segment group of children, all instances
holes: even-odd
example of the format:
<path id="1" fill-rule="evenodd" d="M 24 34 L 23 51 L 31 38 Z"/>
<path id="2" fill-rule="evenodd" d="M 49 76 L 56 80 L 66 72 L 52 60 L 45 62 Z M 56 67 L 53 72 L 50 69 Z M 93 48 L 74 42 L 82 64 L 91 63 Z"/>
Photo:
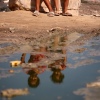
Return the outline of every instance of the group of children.
<path id="1" fill-rule="evenodd" d="M 49 13 L 47 14 L 49 17 L 58 16 L 60 15 L 59 10 L 59 0 L 54 0 L 54 4 L 55 4 L 56 11 L 53 11 L 53 9 L 49 0 L 43 0 L 49 10 Z M 62 6 L 64 6 L 62 11 L 62 15 L 65 16 L 72 16 L 72 14 L 71 14 L 67 11 L 68 9 L 69 0 L 64 0 L 64 5 Z M 36 0 L 36 5 L 35 3 L 36 7 L 35 10 L 33 14 L 33 16 L 39 16 L 40 4 L 40 0 Z"/>

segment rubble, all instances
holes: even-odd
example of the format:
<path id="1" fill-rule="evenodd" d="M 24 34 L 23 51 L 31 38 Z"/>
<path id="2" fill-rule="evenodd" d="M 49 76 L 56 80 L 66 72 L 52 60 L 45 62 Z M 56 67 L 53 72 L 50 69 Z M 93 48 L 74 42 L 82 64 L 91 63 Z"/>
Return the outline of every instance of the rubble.
<path id="1" fill-rule="evenodd" d="M 9 0 L 0 0 L 0 12 L 7 12 L 11 10 L 9 8 L 8 5 Z"/>

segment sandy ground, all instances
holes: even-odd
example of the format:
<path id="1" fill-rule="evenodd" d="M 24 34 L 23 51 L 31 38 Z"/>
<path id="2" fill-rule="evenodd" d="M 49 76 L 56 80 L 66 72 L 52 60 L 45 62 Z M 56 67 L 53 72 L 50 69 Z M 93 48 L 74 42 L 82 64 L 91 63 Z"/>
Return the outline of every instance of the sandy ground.
<path id="1" fill-rule="evenodd" d="M 92 10 L 98 10 L 96 11 L 100 12 L 100 5 L 91 5 L 83 4 L 80 9 L 80 15 L 78 16 L 74 16 L 70 17 L 66 16 L 61 16 L 63 15 L 52 17 L 48 17 L 46 13 L 41 13 L 39 17 L 32 16 L 32 12 L 28 11 L 20 11 L 4 12 L 0 12 L 0 45 L 6 43 L 13 43 L 17 45 L 20 44 L 24 44 L 28 42 L 33 39 L 33 41 L 35 37 L 37 39 L 42 36 L 40 35 L 43 34 L 44 36 L 44 37 L 48 35 L 49 30 L 54 29 L 58 27 L 60 29 L 65 30 L 71 33 L 71 32 L 88 33 L 94 34 L 95 33 L 100 33 L 100 17 L 96 17 L 91 15 Z M 83 15 L 85 16 L 80 16 Z"/>

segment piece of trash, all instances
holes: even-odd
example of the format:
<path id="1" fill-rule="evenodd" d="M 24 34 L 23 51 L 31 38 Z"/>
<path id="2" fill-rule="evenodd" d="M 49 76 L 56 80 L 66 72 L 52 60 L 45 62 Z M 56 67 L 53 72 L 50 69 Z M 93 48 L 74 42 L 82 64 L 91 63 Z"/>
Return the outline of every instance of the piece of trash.
<path id="1" fill-rule="evenodd" d="M 11 68 L 12 67 L 16 67 L 20 65 L 21 61 L 10 61 Z"/>
<path id="2" fill-rule="evenodd" d="M 99 15 L 98 11 L 93 11 L 93 16 L 98 17 L 100 17 L 100 13 Z"/>
<path id="3" fill-rule="evenodd" d="M 100 17 L 100 15 L 98 14 L 92 16 L 99 17 Z"/>
<path id="4" fill-rule="evenodd" d="M 21 95 L 25 95 L 29 94 L 29 90 L 26 88 L 24 89 L 10 89 L 2 90 L 0 94 L 1 94 L 1 96 L 8 98 L 12 98 L 12 97 Z"/>

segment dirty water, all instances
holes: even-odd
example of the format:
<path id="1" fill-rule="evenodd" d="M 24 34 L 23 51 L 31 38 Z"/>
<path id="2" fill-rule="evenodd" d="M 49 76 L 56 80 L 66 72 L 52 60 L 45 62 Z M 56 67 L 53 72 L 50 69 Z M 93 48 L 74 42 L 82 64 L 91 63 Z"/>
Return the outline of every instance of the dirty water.
<path id="1" fill-rule="evenodd" d="M 64 34 L 61 36 L 57 35 L 52 37 L 47 40 L 42 40 L 41 42 L 37 42 L 31 46 L 27 45 L 22 46 L 19 51 L 16 52 L 12 54 L 0 55 L 0 89 L 1 95 L 0 100 L 6 100 L 4 99 L 11 100 L 22 100 L 20 99 L 27 100 L 58 100 L 100 100 L 100 34 L 90 34 L 86 36 L 85 35 L 87 34 L 80 34 L 76 32 L 75 33 L 67 34 L 69 35 Z M 6 46 L 8 46 L 11 44 L 6 44 L 4 45 L 0 45 L 1 49 L 2 48 Z"/>

